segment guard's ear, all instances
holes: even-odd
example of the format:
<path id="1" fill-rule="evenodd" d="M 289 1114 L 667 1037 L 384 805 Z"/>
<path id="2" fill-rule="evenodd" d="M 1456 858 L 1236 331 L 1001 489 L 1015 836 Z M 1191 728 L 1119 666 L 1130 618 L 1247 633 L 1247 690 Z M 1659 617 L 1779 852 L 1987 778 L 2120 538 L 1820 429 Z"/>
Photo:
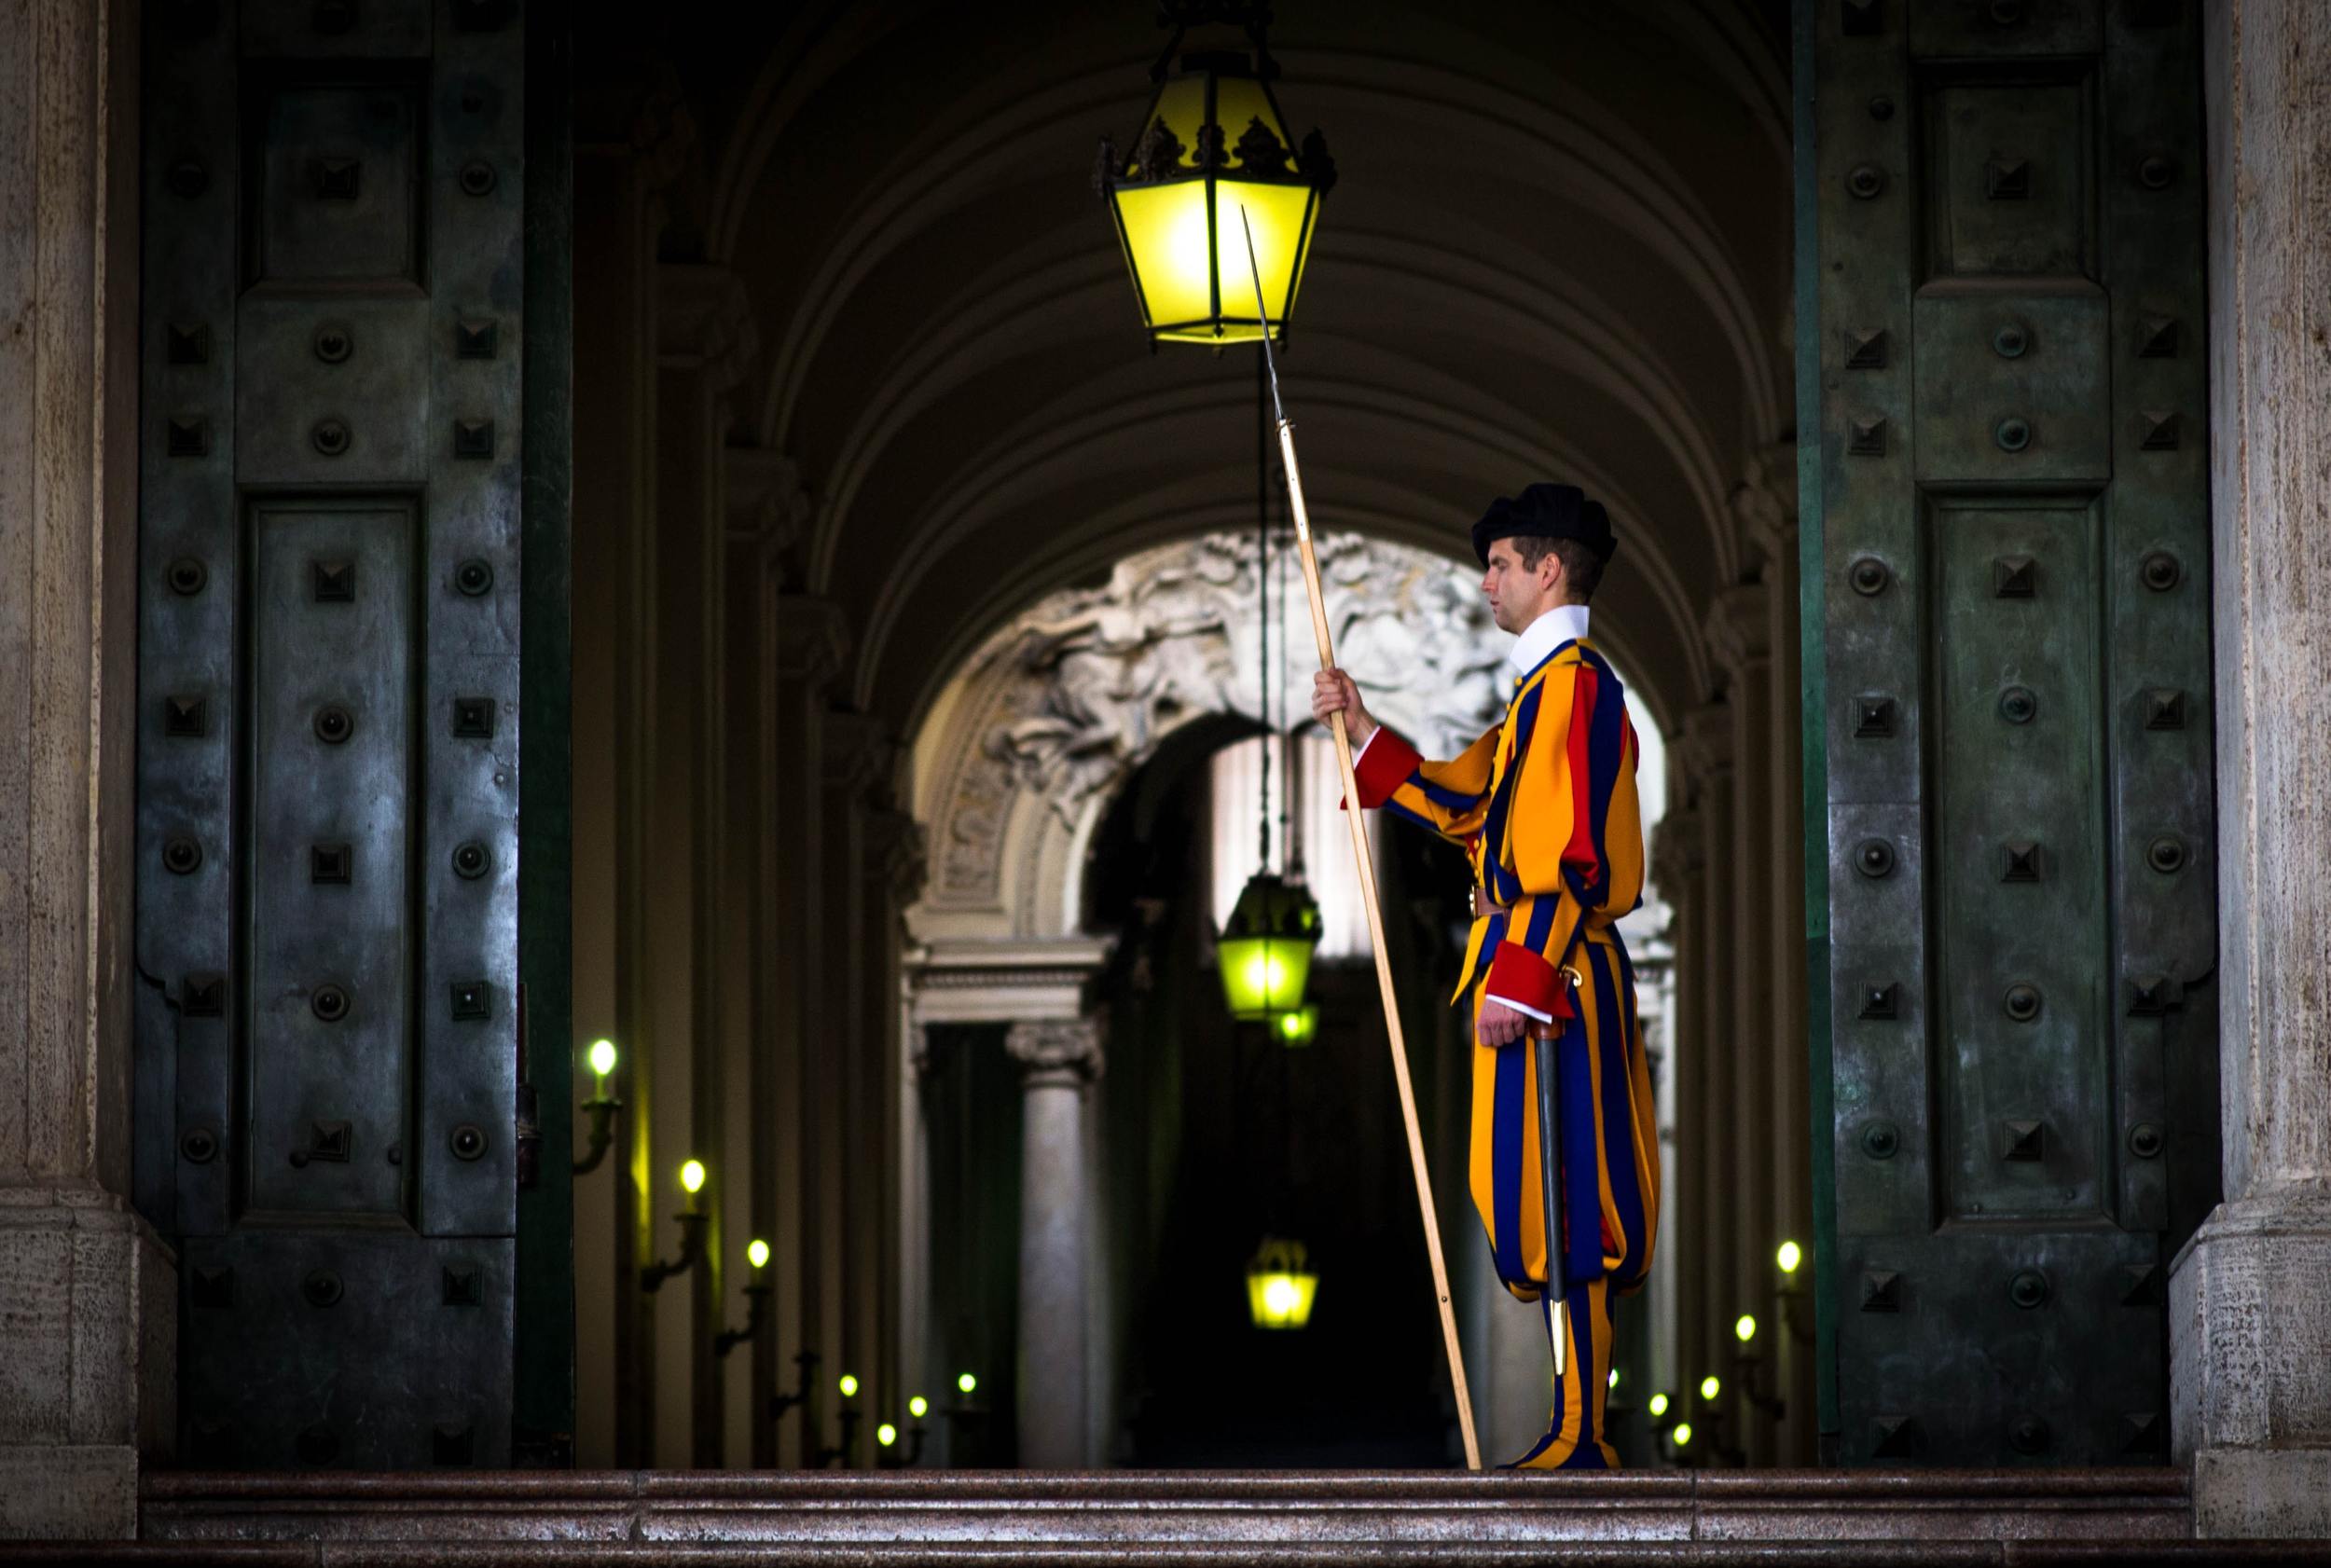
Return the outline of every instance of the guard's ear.
<path id="1" fill-rule="evenodd" d="M 1563 560 L 1559 552 L 1549 546 L 1539 560 L 1538 574 L 1541 588 L 1552 594 L 1561 584 L 1565 570 Z"/>

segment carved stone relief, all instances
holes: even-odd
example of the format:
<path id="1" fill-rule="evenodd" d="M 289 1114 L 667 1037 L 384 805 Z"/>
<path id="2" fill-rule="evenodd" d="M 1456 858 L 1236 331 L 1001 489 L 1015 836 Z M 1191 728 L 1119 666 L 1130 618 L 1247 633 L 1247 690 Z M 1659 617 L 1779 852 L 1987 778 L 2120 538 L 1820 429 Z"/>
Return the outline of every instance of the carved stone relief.
<path id="1" fill-rule="evenodd" d="M 1017 798 L 1028 794 L 1070 831 L 1183 723 L 1215 713 L 1263 720 L 1257 541 L 1250 535 L 1214 534 L 1126 557 L 1102 585 L 1052 594 L 990 640 L 966 668 L 969 690 L 941 744 L 942 773 L 927 804 L 936 826 L 934 903 L 972 905 L 993 901 L 1000 886 L 1004 836 Z M 1363 685 L 1372 711 L 1432 754 L 1451 754 L 1497 720 L 1505 696 L 1503 652 L 1473 571 L 1427 552 L 1347 533 L 1314 536 L 1338 658 Z M 1317 663 L 1298 568 L 1291 559 L 1273 579 L 1271 721 L 1290 728 L 1308 722 L 1309 678 Z"/>

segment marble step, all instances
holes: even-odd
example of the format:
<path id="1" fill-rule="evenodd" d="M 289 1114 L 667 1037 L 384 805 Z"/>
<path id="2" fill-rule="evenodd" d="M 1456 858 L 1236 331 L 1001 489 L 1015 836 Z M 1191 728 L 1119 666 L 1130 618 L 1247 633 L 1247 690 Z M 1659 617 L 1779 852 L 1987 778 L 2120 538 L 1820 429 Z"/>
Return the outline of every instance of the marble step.
<path id="1" fill-rule="evenodd" d="M 2091 1547 L 2193 1546 L 2187 1476 L 2181 1470 L 1678 1472 L 1552 1476 L 1399 1472 L 986 1472 L 799 1473 L 578 1472 L 405 1475 L 150 1473 L 143 1485 L 145 1541 L 192 1547 L 330 1546 L 321 1561 L 389 1561 L 400 1546 L 482 1548 L 493 1561 L 615 1561 L 636 1548 L 709 1561 L 1072 1561 L 1357 1562 L 1578 1561 L 1649 1561 L 1837 1560 L 1825 1547 L 1909 1554 L 1902 1561 L 2100 1561 Z M 2042 1545 L 2081 1549 L 2033 1555 Z"/>

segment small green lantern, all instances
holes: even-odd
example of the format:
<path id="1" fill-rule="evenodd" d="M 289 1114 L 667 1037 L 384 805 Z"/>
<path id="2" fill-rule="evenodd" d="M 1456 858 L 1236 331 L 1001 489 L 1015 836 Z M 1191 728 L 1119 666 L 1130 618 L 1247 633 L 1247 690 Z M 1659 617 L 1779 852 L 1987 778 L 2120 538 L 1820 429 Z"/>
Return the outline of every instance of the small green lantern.
<path id="1" fill-rule="evenodd" d="M 1318 1026 L 1319 1010 L 1317 1003 L 1308 1003 L 1298 1011 L 1281 1013 L 1272 1020 L 1272 1027 L 1280 1043 L 1290 1048 L 1309 1046 L 1316 1039 Z"/>
<path id="2" fill-rule="evenodd" d="M 1218 956 L 1226 1001 L 1234 1017 L 1242 1022 L 1270 1023 L 1278 1016 L 1303 1012 L 1310 961 L 1320 933 L 1320 913 L 1303 883 L 1261 870 L 1244 887 L 1218 939 Z"/>
<path id="3" fill-rule="evenodd" d="M 1247 1281 L 1251 1321 L 1257 1328 L 1276 1330 L 1302 1329 L 1307 1327 L 1317 1287 L 1317 1275 L 1308 1268 L 1306 1250 L 1300 1243 L 1266 1237 L 1248 1266 Z"/>

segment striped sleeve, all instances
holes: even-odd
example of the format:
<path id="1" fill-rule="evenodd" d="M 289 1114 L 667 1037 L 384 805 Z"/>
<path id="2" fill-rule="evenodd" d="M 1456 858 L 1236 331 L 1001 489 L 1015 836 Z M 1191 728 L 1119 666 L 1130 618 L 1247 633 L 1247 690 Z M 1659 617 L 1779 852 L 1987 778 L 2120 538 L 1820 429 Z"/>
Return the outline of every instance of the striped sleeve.
<path id="1" fill-rule="evenodd" d="M 1500 732 L 1496 726 L 1487 731 L 1456 758 L 1444 762 L 1428 761 L 1404 738 L 1380 724 L 1356 763 L 1355 771 L 1362 808 L 1386 810 L 1458 842 L 1469 838 L 1480 830 L 1487 811 L 1493 765 Z"/>

